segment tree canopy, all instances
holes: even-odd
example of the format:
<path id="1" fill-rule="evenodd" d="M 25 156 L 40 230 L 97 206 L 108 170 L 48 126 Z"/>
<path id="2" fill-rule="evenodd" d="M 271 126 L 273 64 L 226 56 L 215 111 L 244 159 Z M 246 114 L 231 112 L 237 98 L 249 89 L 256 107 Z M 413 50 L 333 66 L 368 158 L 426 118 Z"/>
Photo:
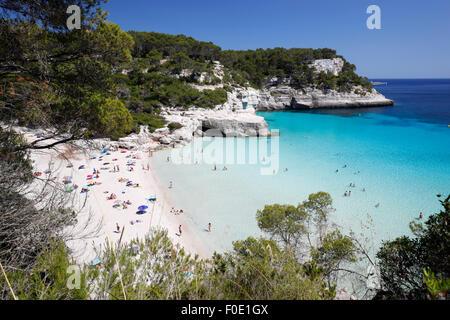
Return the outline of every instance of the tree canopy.
<path id="1" fill-rule="evenodd" d="M 102 1 L 87 0 L 75 2 L 82 7 L 83 23 L 80 30 L 68 30 L 66 25 L 68 1 L 49 1 L 46 6 L 38 6 L 35 1 L 0 1 L 1 14 L 0 35 L 2 45 L 0 49 L 0 120 L 6 123 L 39 127 L 48 130 L 53 139 L 64 133 L 71 139 L 83 138 L 88 134 L 92 136 L 101 136 L 105 134 L 103 128 L 98 128 L 97 123 L 104 121 L 105 110 L 102 106 L 109 100 L 117 97 L 112 79 L 112 68 L 120 63 L 131 61 L 132 37 L 121 30 L 118 25 L 105 21 L 105 16 L 99 7 Z M 128 109 L 118 104 L 114 110 L 115 116 L 108 119 L 118 120 L 117 116 L 129 117 Z"/>
<path id="2" fill-rule="evenodd" d="M 415 221 L 410 224 L 414 237 L 403 236 L 390 241 L 385 241 L 377 254 L 379 261 L 380 269 L 382 280 L 382 288 L 377 297 L 379 299 L 427 299 L 430 295 L 424 273 L 433 274 L 445 280 L 450 278 L 450 195 L 444 200 L 440 201 L 444 209 L 438 213 L 432 215 L 423 223 Z M 450 286 L 447 286 L 445 290 L 449 290 Z"/>

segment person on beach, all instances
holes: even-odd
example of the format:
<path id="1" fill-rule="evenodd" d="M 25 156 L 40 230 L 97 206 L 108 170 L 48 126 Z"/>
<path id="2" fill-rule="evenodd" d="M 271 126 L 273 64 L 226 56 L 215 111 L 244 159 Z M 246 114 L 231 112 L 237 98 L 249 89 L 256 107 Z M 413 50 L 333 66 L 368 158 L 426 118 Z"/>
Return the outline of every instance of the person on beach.
<path id="1" fill-rule="evenodd" d="M 171 180 L 169 183 L 169 189 L 172 189 L 173 187 L 173 183 Z"/>
<path id="2" fill-rule="evenodd" d="M 181 237 L 182 231 L 182 225 L 179 225 L 179 234 Z"/>
<path id="3" fill-rule="evenodd" d="M 351 191 L 349 191 L 349 196 L 351 196 Z"/>
<path id="4" fill-rule="evenodd" d="M 116 223 L 116 229 L 117 233 L 120 233 L 120 227 L 118 223 Z"/>
<path id="5" fill-rule="evenodd" d="M 347 191 L 345 191 L 344 196 L 347 197 Z"/>
<path id="6" fill-rule="evenodd" d="M 209 232 L 211 232 L 211 222 L 210 224 L 209 222 L 208 227 Z"/>
<path id="7" fill-rule="evenodd" d="M 423 218 L 423 214 L 424 213 L 420 212 L 419 217 L 419 219 L 422 219 Z"/>
<path id="8" fill-rule="evenodd" d="M 216 171 L 217 169 L 216 165 L 214 165 L 213 171 Z"/>

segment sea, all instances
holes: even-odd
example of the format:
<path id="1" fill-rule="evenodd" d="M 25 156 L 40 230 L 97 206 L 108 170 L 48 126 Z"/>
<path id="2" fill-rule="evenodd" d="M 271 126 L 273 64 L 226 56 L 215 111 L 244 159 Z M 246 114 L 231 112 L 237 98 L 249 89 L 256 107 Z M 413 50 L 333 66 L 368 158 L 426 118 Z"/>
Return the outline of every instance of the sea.
<path id="1" fill-rule="evenodd" d="M 308 195 L 321 191 L 327 192 L 332 196 L 334 209 L 329 220 L 345 233 L 353 232 L 376 248 L 383 242 L 404 235 L 412 236 L 408 223 L 417 220 L 422 211 L 424 220 L 441 209 L 440 201 L 450 193 L 450 79 L 370 79 L 375 82 L 387 82 L 374 88 L 395 102 L 395 106 L 352 109 L 335 109 L 304 111 L 257 112 L 266 119 L 273 136 L 268 138 L 197 138 L 187 147 L 154 153 L 152 164 L 161 183 L 168 188 L 169 195 L 179 210 L 183 209 L 186 220 L 211 251 L 223 252 L 232 249 L 233 241 L 264 235 L 257 226 L 256 213 L 267 205 L 278 203 L 296 205 L 307 199 Z M 211 222 L 211 233 L 207 228 Z"/>

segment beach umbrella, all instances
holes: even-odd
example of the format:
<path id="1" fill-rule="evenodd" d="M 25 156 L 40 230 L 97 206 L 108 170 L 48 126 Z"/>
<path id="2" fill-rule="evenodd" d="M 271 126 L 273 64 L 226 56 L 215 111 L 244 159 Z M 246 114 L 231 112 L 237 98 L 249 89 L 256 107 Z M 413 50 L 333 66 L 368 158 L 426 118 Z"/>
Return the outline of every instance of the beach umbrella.
<path id="1" fill-rule="evenodd" d="M 143 205 L 139 207 L 138 206 L 138 210 L 143 211 L 149 208 L 148 207 L 148 206 Z"/>
<path id="2" fill-rule="evenodd" d="M 139 254 L 139 246 L 137 245 L 133 245 L 131 248 L 134 254 Z"/>
<path id="3" fill-rule="evenodd" d="M 148 213 L 145 211 L 141 210 L 137 212 L 136 213 L 136 214 L 141 215 Z"/>
<path id="4" fill-rule="evenodd" d="M 85 167 L 85 165 L 81 165 L 81 167 L 80 165 L 78 169 L 81 170 L 79 169 L 84 169 Z"/>
<path id="5" fill-rule="evenodd" d="M 102 152 L 102 154 L 107 153 L 107 149 L 103 149 Z"/>
<path id="6" fill-rule="evenodd" d="M 92 260 L 89 264 L 89 265 L 94 266 L 98 265 L 101 261 L 99 258 L 96 258 Z"/>

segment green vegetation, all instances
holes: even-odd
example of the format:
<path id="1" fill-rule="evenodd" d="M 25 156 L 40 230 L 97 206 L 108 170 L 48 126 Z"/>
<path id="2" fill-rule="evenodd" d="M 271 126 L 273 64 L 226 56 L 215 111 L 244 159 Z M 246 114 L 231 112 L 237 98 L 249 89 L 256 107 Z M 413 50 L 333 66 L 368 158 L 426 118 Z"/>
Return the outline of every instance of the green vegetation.
<path id="1" fill-rule="evenodd" d="M 172 122 L 168 124 L 168 127 L 171 132 L 181 128 L 184 126 L 177 122 Z"/>
<path id="2" fill-rule="evenodd" d="M 311 86 L 321 89 L 334 89 L 342 91 L 349 91 L 355 86 L 361 86 L 368 90 L 372 88 L 371 84 L 364 78 L 360 77 L 354 72 L 356 67 L 348 62 L 341 56 L 337 55 L 335 50 L 329 49 L 303 49 L 299 48 L 287 49 L 282 48 L 250 50 L 244 51 L 222 50 L 210 42 L 197 41 L 192 38 L 181 35 L 176 36 L 152 32 L 129 32 L 133 37 L 135 44 L 133 56 L 144 60 L 153 65 L 157 60 L 148 61 L 148 56 L 169 59 L 165 64 L 166 70 L 177 73 L 184 69 L 191 69 L 194 76 L 204 72 L 211 72 L 212 66 L 211 61 L 220 61 L 226 68 L 223 83 L 228 84 L 250 85 L 256 88 L 260 88 L 266 85 L 268 79 L 273 77 L 290 78 L 292 86 L 300 89 Z M 332 59 L 339 58 L 344 59 L 344 67 L 338 77 L 331 74 L 315 74 L 313 69 L 307 65 L 312 61 L 319 59 Z"/>
<path id="3" fill-rule="evenodd" d="M 148 126 L 150 131 L 153 132 L 155 129 L 163 127 L 166 123 L 166 122 L 163 117 L 162 117 L 157 114 L 147 113 L 143 112 L 141 113 L 132 113 L 132 116 L 134 120 L 135 125 L 146 125 Z M 136 126 L 135 130 L 137 131 L 138 129 Z"/>
<path id="4" fill-rule="evenodd" d="M 256 218 L 260 229 L 268 234 L 270 238 L 283 245 L 283 247 L 293 251 L 299 258 L 304 263 L 320 271 L 320 277 L 327 281 L 336 280 L 338 271 L 340 271 L 342 264 L 355 262 L 358 251 L 356 244 L 351 237 L 342 235 L 340 231 L 329 224 L 329 214 L 334 210 L 332 206 L 332 200 L 329 194 L 324 192 L 318 192 L 309 196 L 309 198 L 296 206 L 290 205 L 266 205 L 263 210 L 258 210 Z"/>
<path id="5" fill-rule="evenodd" d="M 192 106 L 211 108 L 225 102 L 232 87 L 238 85 L 265 86 L 269 77 L 289 78 L 294 87 L 301 89 L 311 86 L 321 89 L 353 90 L 355 86 L 363 86 L 357 92 L 362 94 L 371 84 L 354 73 L 356 67 L 344 60 L 344 70 L 337 76 L 327 73 L 316 74 L 307 64 L 312 60 L 339 57 L 333 49 L 263 49 L 243 51 L 223 51 L 212 43 L 196 41 L 190 37 L 141 32 L 123 32 L 117 25 L 107 22 L 101 8 L 102 0 L 49 1 L 45 7 L 32 0 L 0 1 L 0 38 L 0 119 L 6 126 L 0 128 L 0 260 L 7 274 L 11 289 L 2 273 L 0 280 L 0 299 L 13 299 L 13 293 L 20 299 L 184 299 L 333 299 L 336 293 L 336 283 L 343 273 L 354 275 L 365 281 L 368 277 L 352 268 L 364 258 L 376 265 L 353 234 L 345 235 L 328 220 L 333 209 L 331 196 L 323 191 L 313 194 L 297 205 L 268 205 L 256 213 L 257 225 L 269 238 L 251 238 L 234 242 L 232 251 L 214 255 L 208 262 L 191 256 L 172 244 L 165 231 L 154 230 L 146 239 L 133 241 L 129 244 L 107 245 L 98 255 L 102 260 L 98 267 L 84 265 L 79 268 L 79 286 L 71 289 L 66 285 L 74 279 L 67 269 L 74 263 L 65 242 L 67 238 L 63 230 L 76 222 L 77 214 L 71 200 L 54 185 L 46 182 L 39 194 L 33 195 L 28 192 L 31 182 L 40 182 L 33 174 L 28 151 L 35 149 L 46 149 L 77 139 L 97 137 L 119 138 L 137 129 L 137 125 L 148 125 L 153 130 L 166 124 L 160 113 L 163 106 L 188 108 Z M 444 210 L 429 217 L 425 223 L 414 222 L 410 225 L 415 237 L 404 236 L 384 243 L 377 254 L 382 283 L 376 299 L 435 299 L 447 293 L 449 288 L 450 244 L 450 195 L 442 203 Z M 214 61 L 220 61 L 226 68 L 222 82 L 224 88 L 199 91 L 192 86 L 203 73 L 209 74 L 208 84 L 217 84 L 221 81 L 214 75 Z M 65 9 L 74 3 L 82 7 L 83 23 L 81 30 L 67 31 Z M 46 133 L 34 142 L 28 142 L 9 127 L 17 124 L 41 129 Z M 168 123 L 169 130 L 181 129 L 180 123 Z M 129 249 L 131 245 L 138 246 L 139 256 Z M 124 69 L 132 69 L 127 75 L 119 72 Z"/>
<path id="6" fill-rule="evenodd" d="M 171 35 L 159 33 L 129 31 L 134 41 L 134 46 L 132 51 L 133 61 L 120 65 L 123 69 L 131 71 L 126 75 L 119 73 L 114 77 L 119 90 L 120 98 L 132 113 L 144 113 L 152 115 L 159 113 L 162 106 L 187 108 L 193 106 L 204 108 L 210 108 L 225 103 L 227 99 L 226 91 L 231 92 L 233 86 L 251 86 L 257 89 L 266 86 L 269 79 L 274 77 L 289 79 L 290 85 L 298 89 L 313 87 L 324 90 L 334 89 L 340 91 L 351 92 L 355 86 L 362 86 L 357 91 L 363 94 L 372 88 L 371 83 L 355 74 L 355 66 L 347 62 L 342 56 L 338 56 L 333 49 L 287 49 L 281 48 L 240 51 L 224 50 L 210 42 L 204 42 L 182 35 Z M 345 61 L 342 72 L 337 76 L 330 73 L 315 73 L 313 68 L 308 66 L 311 61 L 317 59 L 331 59 L 339 57 Z M 204 74 L 208 75 L 202 85 L 213 85 L 222 83 L 223 89 L 199 91 L 190 85 L 199 83 L 199 78 Z M 219 61 L 225 67 L 222 81 L 214 74 L 214 61 Z M 159 122 L 140 121 L 139 124 L 164 125 Z M 133 115 L 134 119 L 146 119 L 150 116 L 138 117 Z"/>
<path id="7" fill-rule="evenodd" d="M 38 253 L 37 257 L 27 270 L 8 269 L 7 275 L 12 287 L 12 291 L 21 299 L 88 299 L 94 297 L 101 299 L 248 299 L 304 299 L 313 300 L 332 299 L 335 294 L 335 287 L 326 277 L 324 269 L 309 262 L 305 263 L 298 259 L 297 253 L 287 246 L 281 247 L 274 241 L 261 238 L 257 239 L 250 237 L 245 240 L 233 242 L 233 250 L 220 254 L 214 254 L 211 260 L 203 260 L 188 254 L 181 248 L 173 245 L 167 235 L 167 231 L 153 230 L 151 235 L 142 240 L 134 240 L 125 245 L 114 245 L 106 244 L 103 251 L 97 254 L 101 262 L 96 266 L 84 265 L 68 270 L 74 264 L 63 242 L 52 242 Z M 0 298 L 5 299 L 12 299 L 12 293 L 3 277 L 0 280 Z M 320 217 L 323 208 L 318 198 L 317 207 L 310 207 L 307 212 Z M 337 250 L 333 256 L 337 256 L 341 253 Z"/>
<path id="8" fill-rule="evenodd" d="M 204 42 L 182 35 L 171 35 L 153 32 L 122 31 L 119 26 L 105 21 L 105 14 L 101 9 L 102 0 L 86 1 L 76 1 L 83 11 L 82 30 L 66 31 L 64 6 L 70 1 L 63 1 L 44 7 L 37 6 L 35 2 L 27 0 L 20 2 L 9 0 L 1 3 L 5 18 L 0 25 L 3 45 L 0 49 L 0 119 L 8 123 L 17 121 L 19 125 L 46 128 L 56 128 L 58 132 L 71 134 L 70 139 L 97 137 L 109 137 L 116 139 L 138 129 L 138 125 L 149 125 L 151 131 L 165 124 L 159 115 L 162 106 L 187 108 L 191 107 L 212 108 L 227 101 L 227 92 L 232 91 L 233 86 L 251 86 L 258 88 L 266 86 L 269 79 L 274 77 L 289 79 L 291 86 L 300 89 L 314 87 L 325 90 L 332 89 L 349 92 L 356 86 L 362 86 L 361 93 L 371 88 L 370 83 L 356 74 L 354 66 L 330 49 L 285 49 L 281 48 L 240 51 L 224 50 L 210 42 Z M 314 59 L 331 59 L 338 57 L 344 60 L 343 70 L 338 76 L 322 73 L 316 74 L 308 64 Z M 207 90 L 199 91 L 191 85 L 198 84 L 201 77 L 204 85 L 223 85 L 224 89 Z M 107 112 L 100 105 L 111 105 L 111 99 L 119 99 L 128 110 L 117 104 Z M 225 67 L 221 80 L 217 75 L 215 61 L 219 61 Z M 111 130 L 106 130 L 104 124 L 113 121 Z M 19 19 L 10 19 L 6 13 L 16 14 Z"/>
<path id="9" fill-rule="evenodd" d="M 409 225 L 415 237 L 402 236 L 391 241 L 384 242 L 376 256 L 380 261 L 380 269 L 382 280 L 382 289 L 378 295 L 377 299 L 426 299 L 430 296 L 435 297 L 439 292 L 449 290 L 450 268 L 450 195 L 442 203 L 444 210 L 429 217 L 425 223 L 413 222 Z"/>
<path id="10" fill-rule="evenodd" d="M 100 7 L 102 1 L 96 0 L 76 1 L 83 10 L 83 22 L 81 30 L 67 31 L 65 10 L 73 3 L 69 1 L 60 1 L 41 7 L 33 1 L 2 1 L 0 5 L 2 10 L 2 18 L 0 22 L 1 45 L 0 51 L 0 120 L 6 123 L 17 123 L 24 126 L 32 126 L 51 130 L 55 138 L 59 133 L 67 136 L 60 142 L 87 137 L 115 137 L 125 134 L 130 129 L 129 122 L 130 117 L 128 110 L 112 102 L 117 96 L 112 79 L 112 70 L 115 66 L 131 60 L 132 37 L 117 26 L 104 20 L 105 16 Z M 106 131 L 105 124 L 111 121 L 113 129 Z M 8 18 L 10 13 L 18 19 Z"/>

